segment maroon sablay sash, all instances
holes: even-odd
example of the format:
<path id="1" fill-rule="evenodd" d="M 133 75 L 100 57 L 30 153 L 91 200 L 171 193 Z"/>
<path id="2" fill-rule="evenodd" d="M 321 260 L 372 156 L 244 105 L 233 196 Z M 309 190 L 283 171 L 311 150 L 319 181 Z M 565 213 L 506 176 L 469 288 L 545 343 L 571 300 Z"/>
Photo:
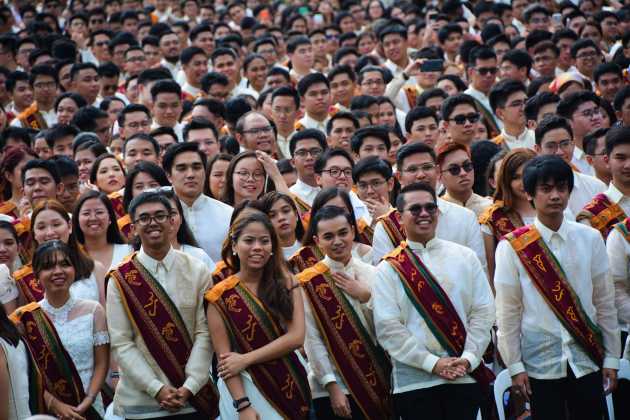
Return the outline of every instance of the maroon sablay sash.
<path id="1" fill-rule="evenodd" d="M 123 197 L 118 191 L 111 193 L 107 196 L 112 204 L 117 218 L 122 218 L 126 213 L 123 204 Z"/>
<path id="2" fill-rule="evenodd" d="M 234 275 L 215 286 L 205 294 L 205 299 L 216 307 L 224 321 L 232 342 L 235 343 L 238 352 L 247 353 L 262 347 L 277 339 L 285 333 L 261 301 L 245 287 L 239 284 L 238 276 Z M 263 363 L 253 365 L 247 368 L 257 388 L 282 417 L 288 420 L 300 420 L 308 418 L 311 396 L 306 372 L 294 351 L 279 358 Z"/>
<path id="3" fill-rule="evenodd" d="M 612 202 L 605 194 L 601 193 L 595 196 L 583 209 L 577 216 L 576 219 L 579 222 L 583 220 L 588 220 L 591 226 L 599 231 L 605 240 L 613 228 L 615 224 L 622 222 L 626 217 L 626 216 L 623 210 L 618 204 Z"/>
<path id="4" fill-rule="evenodd" d="M 515 251 L 533 283 L 562 324 L 572 336 L 582 347 L 597 366 L 602 367 L 605 353 L 601 331 L 598 326 L 590 320 L 583 308 L 579 298 L 575 293 L 567 279 L 563 269 L 541 237 L 537 229 L 532 225 L 526 225 L 505 236 Z"/>
<path id="5" fill-rule="evenodd" d="M 313 245 L 307 246 L 301 248 L 292 256 L 288 259 L 288 264 L 294 274 L 297 274 L 313 266 L 318 262 L 322 260 L 324 256 L 320 249 L 314 244 Z"/>
<path id="6" fill-rule="evenodd" d="M 213 286 L 224 280 L 235 273 L 222 259 L 216 263 L 215 269 L 212 274 Z"/>
<path id="7" fill-rule="evenodd" d="M 44 298 L 44 289 L 37 278 L 35 276 L 31 265 L 29 264 L 14 272 L 13 276 L 17 286 L 27 302 L 38 302 Z"/>
<path id="8" fill-rule="evenodd" d="M 464 351 L 467 333 L 464 325 L 448 296 L 428 269 L 419 258 L 407 247 L 408 243 L 404 242 L 384 258 L 397 272 L 409 299 L 425 321 L 437 340 L 447 351 L 451 357 L 459 357 Z M 483 391 L 487 391 L 495 377 L 492 371 L 482 363 L 469 374 L 481 385 Z"/>
<path id="9" fill-rule="evenodd" d="M 492 205 L 479 217 L 479 223 L 490 227 L 496 240 L 500 241 L 503 237 L 517 228 L 523 226 L 523 222 L 518 213 L 506 211 L 506 210 L 502 201 L 497 201 Z"/>
<path id="10" fill-rule="evenodd" d="M 109 273 L 120 293 L 124 307 L 137 332 L 141 335 L 151 355 L 172 384 L 177 388 L 181 387 L 184 383 L 186 378 L 185 368 L 193 346 L 193 342 L 177 308 L 165 291 L 151 275 L 137 260 L 137 255 L 135 252 L 116 268 Z M 214 418 L 219 415 L 218 406 L 218 394 L 213 382 L 209 380 L 196 395 L 189 400 L 192 406 L 207 417 Z"/>
<path id="11" fill-rule="evenodd" d="M 398 246 L 400 243 L 406 239 L 406 233 L 404 232 L 404 228 L 401 221 L 401 215 L 396 209 L 392 209 L 386 214 L 378 218 L 378 222 L 383 224 L 383 226 L 391 241 L 394 246 Z"/>
<path id="12" fill-rule="evenodd" d="M 122 235 L 130 242 L 133 236 L 132 228 L 132 224 L 130 216 L 126 213 L 125 215 L 119 218 L 118 217 L 117 224 L 119 229 Z"/>
<path id="13" fill-rule="evenodd" d="M 18 237 L 19 251 L 20 257 L 23 262 L 30 262 L 32 258 L 33 248 L 33 238 L 30 231 L 31 225 L 31 220 L 27 216 L 22 218 L 18 219 L 13 223 L 17 233 Z"/>
<path id="14" fill-rule="evenodd" d="M 373 241 L 374 229 L 361 217 L 357 222 L 359 232 L 359 238 L 361 243 L 371 246 Z"/>
<path id="15" fill-rule="evenodd" d="M 368 332 L 344 295 L 335 284 L 328 267 L 324 263 L 320 262 L 297 276 L 313 310 L 313 314 L 329 354 L 353 397 L 367 419 L 379 420 L 392 418 L 393 411 L 389 397 L 391 390 L 390 382 L 391 364 L 382 348 L 374 344 Z"/>
<path id="16" fill-rule="evenodd" d="M 51 320 L 36 302 L 32 302 L 19 308 L 11 316 L 12 321 L 21 326 L 24 332 L 24 338 L 30 353 L 42 376 L 43 384 L 46 390 L 59 400 L 74 407 L 80 404 L 86 397 L 81 379 L 74 363 L 64 347 Z M 90 420 L 101 420 L 100 416 L 91 406 L 83 415 Z"/>

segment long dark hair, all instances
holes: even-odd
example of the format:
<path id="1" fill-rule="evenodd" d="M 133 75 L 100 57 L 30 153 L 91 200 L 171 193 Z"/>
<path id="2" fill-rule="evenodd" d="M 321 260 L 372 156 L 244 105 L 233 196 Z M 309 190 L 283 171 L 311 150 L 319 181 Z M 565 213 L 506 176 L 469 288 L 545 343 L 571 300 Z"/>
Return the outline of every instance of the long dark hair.
<path id="1" fill-rule="evenodd" d="M 259 200 L 263 210 L 268 216 L 274 204 L 279 201 L 285 201 L 292 209 L 296 217 L 295 235 L 297 240 L 301 242 L 303 238 L 305 233 L 296 204 L 291 197 L 283 193 L 274 191 L 266 194 L 262 196 Z"/>
<path id="2" fill-rule="evenodd" d="M 351 216 L 352 222 L 355 232 L 354 242 L 360 242 L 358 227 L 352 204 L 348 193 L 344 190 L 340 189 L 337 187 L 332 187 L 320 191 L 315 198 L 310 213 L 311 214 L 310 219 L 312 221 L 318 210 L 327 205 L 328 202 L 336 197 L 341 197 L 345 204 L 347 212 Z M 309 246 L 314 245 L 313 235 L 314 237 L 316 235 L 315 230 L 316 232 L 315 226 L 310 222 L 302 243 L 303 246 Z"/>
<path id="3" fill-rule="evenodd" d="M 229 163 L 232 160 L 233 156 L 229 154 L 223 153 L 218 153 L 208 162 L 207 166 L 206 175 L 207 179 L 205 183 L 205 194 L 210 197 L 219 200 L 222 198 L 213 196 L 210 187 L 210 180 L 212 169 L 215 163 L 219 161 L 225 161 Z"/>
<path id="4" fill-rule="evenodd" d="M 272 314 L 280 320 L 287 322 L 292 321 L 293 304 L 287 284 L 290 276 L 285 266 L 278 239 L 271 222 L 265 214 L 257 211 L 242 213 L 231 226 L 229 234 L 231 241 L 225 240 L 222 251 L 222 257 L 225 263 L 235 272 L 239 272 L 241 268 L 238 255 L 233 255 L 232 243 L 236 243 L 246 227 L 253 223 L 261 223 L 269 233 L 272 241 L 272 255 L 263 268 L 262 278 L 258 290 L 258 297 Z"/>
<path id="5" fill-rule="evenodd" d="M 80 248 L 73 231 L 69 237 L 67 247 L 70 251 L 71 256 L 76 273 L 77 278 L 81 279 L 89 277 L 94 269 L 94 261 Z M 55 200 L 48 199 L 38 204 L 33 211 L 31 219 L 31 226 L 30 231 L 31 235 L 34 239 L 34 228 L 37 217 L 42 211 L 47 210 L 56 211 L 67 223 L 71 223 L 70 217 L 61 203 Z M 38 244 L 33 239 L 33 243 L 37 250 L 49 242 L 58 242 L 56 241 L 48 241 L 42 244 Z"/>
<path id="6" fill-rule="evenodd" d="M 161 186 L 167 186 L 171 185 L 163 169 L 154 163 L 146 161 L 139 161 L 129 172 L 126 177 L 125 188 L 123 198 L 123 207 L 127 213 L 129 204 L 133 198 L 133 185 L 138 174 L 145 173 L 151 177 Z"/>
<path id="7" fill-rule="evenodd" d="M 236 166 L 242 160 L 248 158 L 253 158 L 258 161 L 255 151 L 243 151 L 231 159 L 226 174 L 226 180 L 225 187 L 221 201 L 233 206 L 235 202 L 234 177 Z M 267 179 L 267 175 L 263 165 L 259 163 L 265 174 L 265 183 L 261 195 L 268 191 L 275 190 L 275 186 L 271 180 Z"/>
<path id="8" fill-rule="evenodd" d="M 13 322 L 9 319 L 3 304 L 0 304 L 0 337 L 15 347 L 19 344 L 20 334 Z"/>
<path id="9" fill-rule="evenodd" d="M 31 149 L 23 145 L 18 145 L 16 146 L 7 146 L 5 149 L 4 155 L 0 163 L 0 187 L 2 190 L 2 194 L 3 200 L 9 200 L 12 195 L 12 186 L 6 178 L 5 173 L 12 173 L 13 171 L 23 159 L 29 156 L 34 157 L 36 156 L 35 152 Z"/>
<path id="10" fill-rule="evenodd" d="M 90 174 L 90 182 L 96 186 L 96 180 L 99 168 L 102 162 L 107 159 L 112 159 L 116 161 L 120 168 L 124 176 L 126 176 L 126 172 L 124 167 L 120 160 L 113 154 L 107 153 L 108 154 L 103 154 L 97 157 L 94 162 Z"/>
<path id="11" fill-rule="evenodd" d="M 81 229 L 79 222 L 79 214 L 86 201 L 92 199 L 98 199 L 106 207 L 108 215 L 109 223 L 106 234 L 107 242 L 109 244 L 122 244 L 126 243 L 122 236 L 118 227 L 116 215 L 114 211 L 113 206 L 107 195 L 100 191 L 90 190 L 83 194 L 79 199 L 73 211 L 72 226 L 73 232 L 78 242 L 85 245 L 85 236 Z"/>
<path id="12" fill-rule="evenodd" d="M 168 199 L 174 202 L 178 212 L 180 214 L 181 224 L 179 229 L 177 233 L 177 241 L 183 245 L 187 245 L 199 248 L 199 245 L 190 229 L 186 220 L 184 216 L 183 209 L 180 201 L 172 189 L 168 190 L 164 189 L 162 192 Z"/>

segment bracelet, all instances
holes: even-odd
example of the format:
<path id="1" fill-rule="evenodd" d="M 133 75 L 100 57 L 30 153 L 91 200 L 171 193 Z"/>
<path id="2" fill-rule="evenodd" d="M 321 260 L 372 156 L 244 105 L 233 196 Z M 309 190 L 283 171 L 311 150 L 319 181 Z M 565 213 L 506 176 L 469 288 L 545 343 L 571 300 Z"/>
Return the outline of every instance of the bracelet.
<path id="1" fill-rule="evenodd" d="M 241 404 L 245 402 L 250 402 L 249 398 L 247 396 L 233 401 L 233 407 L 236 409 L 238 409 Z"/>
<path id="2" fill-rule="evenodd" d="M 252 406 L 251 402 L 248 401 L 246 405 L 243 406 L 236 409 L 237 412 L 239 413 Z"/>

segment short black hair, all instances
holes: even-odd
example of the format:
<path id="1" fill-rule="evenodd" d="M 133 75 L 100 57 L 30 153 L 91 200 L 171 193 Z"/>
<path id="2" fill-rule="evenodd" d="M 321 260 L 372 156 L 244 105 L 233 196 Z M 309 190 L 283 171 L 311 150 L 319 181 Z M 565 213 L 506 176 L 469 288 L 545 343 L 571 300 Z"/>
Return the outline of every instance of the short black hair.
<path id="1" fill-rule="evenodd" d="M 592 102 L 599 106 L 600 104 L 600 98 L 596 94 L 591 91 L 581 90 L 583 91 L 574 92 L 563 98 L 558 104 L 557 110 L 557 114 L 563 117 L 568 119 L 572 119 L 574 114 L 579 107 L 583 104 L 588 102 Z"/>
<path id="2" fill-rule="evenodd" d="M 70 76 L 71 80 L 75 80 L 75 78 L 79 73 L 80 71 L 88 69 L 92 69 L 93 70 L 98 74 L 98 68 L 95 64 L 90 62 L 85 62 L 87 63 L 77 63 L 73 64 L 70 70 Z"/>
<path id="3" fill-rule="evenodd" d="M 426 106 L 426 102 L 430 99 L 435 98 L 440 98 L 445 99 L 449 96 L 443 89 L 437 88 L 431 88 L 426 90 L 419 95 L 416 101 L 416 106 Z"/>
<path id="4" fill-rule="evenodd" d="M 540 92 L 527 100 L 524 111 L 527 120 L 537 121 L 540 110 L 543 106 L 554 103 L 559 103 L 561 99 L 558 95 L 550 92 Z"/>
<path id="5" fill-rule="evenodd" d="M 397 210 L 401 213 L 403 212 L 406 205 L 405 197 L 406 193 L 413 192 L 421 191 L 428 192 L 432 196 L 434 203 L 437 203 L 437 196 L 434 188 L 428 184 L 424 182 L 415 182 L 402 188 L 397 197 L 396 202 L 396 206 Z"/>
<path id="6" fill-rule="evenodd" d="M 59 184 L 61 181 L 61 179 L 55 163 L 49 160 L 37 159 L 30 159 L 22 169 L 21 178 L 22 183 L 24 186 L 25 177 L 26 173 L 30 170 L 35 169 L 42 169 L 48 172 L 54 180 L 55 184 Z"/>
<path id="7" fill-rule="evenodd" d="M 572 139 L 573 137 L 573 133 L 570 121 L 562 116 L 554 115 L 543 118 L 543 119 L 538 125 L 535 131 L 535 140 L 536 144 L 540 146 L 545 135 L 550 131 L 557 129 L 565 129 L 569 134 Z"/>
<path id="8" fill-rule="evenodd" d="M 523 13 L 523 19 L 525 23 L 529 23 L 529 22 L 533 15 L 537 13 L 540 14 L 544 14 L 549 17 L 551 14 L 547 8 L 539 4 L 533 4 L 527 7 L 526 7 Z"/>
<path id="9" fill-rule="evenodd" d="M 360 149 L 364 142 L 367 137 L 374 137 L 380 139 L 384 144 L 387 150 L 391 149 L 391 144 L 387 128 L 384 126 L 375 126 L 374 125 L 361 128 L 354 133 L 351 140 L 351 148 L 354 153 L 358 154 Z"/>
<path id="10" fill-rule="evenodd" d="M 10 73 L 9 77 L 7 77 L 5 83 L 5 87 L 8 92 L 13 92 L 18 82 L 20 81 L 28 83 L 29 79 L 28 73 L 21 71 L 15 71 Z"/>
<path id="11" fill-rule="evenodd" d="M 388 35 L 396 34 L 401 36 L 405 41 L 407 38 L 407 29 L 402 25 L 398 23 L 394 22 L 393 24 L 389 24 L 380 29 L 377 34 L 380 42 L 382 43 L 385 37 Z"/>
<path id="12" fill-rule="evenodd" d="M 139 73 L 137 84 L 145 86 L 151 82 L 162 80 L 172 79 L 173 77 L 170 71 L 163 67 L 159 67 L 155 68 L 150 68 L 143 71 Z"/>
<path id="13" fill-rule="evenodd" d="M 137 196 L 132 199 L 129 205 L 129 215 L 131 216 L 132 224 L 135 220 L 136 211 L 138 207 L 144 204 L 151 203 L 158 203 L 163 205 L 169 214 L 172 210 L 172 206 L 169 200 L 165 195 L 158 191 L 146 191 L 141 193 Z"/>
<path id="14" fill-rule="evenodd" d="M 117 121 L 120 127 L 124 126 L 126 118 L 126 115 L 132 113 L 137 112 L 141 112 L 145 113 L 148 118 L 151 119 L 151 114 L 149 110 L 145 105 L 139 104 L 128 104 L 121 110 L 118 116 Z"/>
<path id="15" fill-rule="evenodd" d="M 338 217 L 344 217 L 350 226 L 354 227 L 351 215 L 344 208 L 330 205 L 321 208 L 316 212 L 312 219 L 310 223 L 312 226 L 312 233 L 317 234 L 318 232 L 318 226 L 321 221 L 330 220 L 334 219 Z"/>
<path id="16" fill-rule="evenodd" d="M 593 75 L 593 79 L 597 84 L 602 76 L 606 74 L 614 74 L 618 76 L 622 81 L 623 76 L 621 67 L 617 64 L 613 62 L 605 62 L 607 63 L 602 63 L 597 66 L 594 71 Z"/>
<path id="17" fill-rule="evenodd" d="M 458 105 L 467 104 L 471 106 L 476 110 L 477 110 L 476 102 L 474 98 L 468 94 L 460 93 L 446 98 L 442 104 L 441 111 L 441 115 L 443 120 L 448 120 L 454 110 Z"/>
<path id="18" fill-rule="evenodd" d="M 201 106 L 205 107 L 208 111 L 218 117 L 225 118 L 226 109 L 224 103 L 215 99 L 207 98 L 196 99 L 194 103 L 193 101 L 192 108 L 197 106 Z"/>
<path id="19" fill-rule="evenodd" d="M 272 91 L 271 97 L 272 104 L 276 97 L 288 97 L 292 98 L 294 102 L 297 110 L 300 106 L 300 96 L 296 90 L 292 87 L 288 86 L 281 86 Z"/>
<path id="20" fill-rule="evenodd" d="M 47 64 L 40 64 L 32 67 L 30 72 L 29 79 L 29 83 L 32 88 L 38 76 L 48 76 L 54 79 L 57 86 L 59 84 L 58 75 L 54 68 Z"/>
<path id="21" fill-rule="evenodd" d="M 193 27 L 190 31 L 188 35 L 190 42 L 194 42 L 199 35 L 204 32 L 208 32 L 212 33 L 212 29 L 210 25 L 207 23 L 203 22 Z"/>
<path id="22" fill-rule="evenodd" d="M 519 92 L 526 94 L 526 87 L 522 82 L 510 79 L 504 79 L 492 87 L 492 88 L 489 94 L 489 103 L 494 114 L 498 108 L 504 108 L 510 95 Z"/>
<path id="23" fill-rule="evenodd" d="M 616 127 L 610 128 L 606 135 L 606 153 L 609 157 L 616 146 L 630 144 L 630 127 Z"/>
<path id="24" fill-rule="evenodd" d="M 185 142 L 172 145 L 167 149 L 163 157 L 162 162 L 162 166 L 167 174 L 171 174 L 173 165 L 175 160 L 178 155 L 187 152 L 194 152 L 198 154 L 202 162 L 204 168 L 206 168 L 207 163 L 207 159 L 206 154 L 199 150 L 199 145 L 195 142 Z"/>
<path id="25" fill-rule="evenodd" d="M 477 60 L 483 60 L 496 59 L 497 57 L 495 52 L 491 48 L 484 46 L 480 46 L 472 49 L 469 54 L 468 65 L 475 68 Z"/>
<path id="26" fill-rule="evenodd" d="M 216 72 L 209 72 L 203 76 L 201 80 L 201 89 L 207 94 L 209 93 L 212 86 L 218 84 L 224 86 L 229 86 L 229 79 L 224 74 Z"/>
<path id="27" fill-rule="evenodd" d="M 175 80 L 169 79 L 171 80 L 159 80 L 152 86 L 150 91 L 151 95 L 153 101 L 156 101 L 157 97 L 160 93 L 171 93 L 177 95 L 178 98 L 181 98 L 181 86 Z"/>
<path id="28" fill-rule="evenodd" d="M 140 161 L 135 164 L 131 170 L 127 173 L 123 198 L 123 207 L 127 213 L 128 211 L 129 205 L 132 199 L 133 190 L 133 186 L 135 179 L 139 173 L 145 173 L 152 177 L 160 186 L 166 186 L 170 185 L 166 174 L 162 168 L 154 163 L 147 161 Z"/>
<path id="29" fill-rule="evenodd" d="M 585 154 L 593 156 L 596 152 L 597 144 L 597 140 L 603 137 L 605 138 L 607 134 L 610 129 L 608 128 L 601 127 L 591 131 L 584 136 L 583 143 L 583 149 Z M 630 144 L 630 138 L 628 138 L 627 143 Z M 628 134 L 627 130 L 624 135 Z"/>
<path id="30" fill-rule="evenodd" d="M 353 182 L 356 184 L 363 175 L 368 173 L 375 172 L 383 176 L 384 180 L 389 180 L 393 175 L 392 167 L 388 162 L 383 160 L 376 156 L 369 156 L 358 161 L 353 169 Z"/>
<path id="31" fill-rule="evenodd" d="M 317 174 L 321 174 L 326 166 L 329 160 L 336 156 L 340 156 L 346 158 L 350 162 L 351 168 L 354 168 L 354 161 L 351 156 L 346 150 L 339 148 L 327 148 L 319 157 L 316 161 L 314 167 L 314 172 Z"/>
<path id="32" fill-rule="evenodd" d="M 291 156 L 293 156 L 299 142 L 305 140 L 311 140 L 313 139 L 317 141 L 323 150 L 327 150 L 327 145 L 326 138 L 323 132 L 317 129 L 305 129 L 295 133 L 290 139 L 289 144 L 289 148 Z"/>
<path id="33" fill-rule="evenodd" d="M 523 185 L 526 192 L 531 196 L 535 196 L 537 186 L 546 182 L 551 181 L 555 184 L 562 184 L 566 183 L 570 193 L 573 189 L 574 183 L 574 176 L 571 166 L 560 157 L 556 155 L 541 155 L 535 157 L 526 163 L 523 172 Z"/>
<path id="34" fill-rule="evenodd" d="M 219 47 L 214 50 L 211 55 L 211 60 L 213 64 L 214 65 L 217 58 L 224 55 L 228 55 L 232 57 L 234 60 L 238 60 L 238 56 L 236 52 L 231 48 L 227 47 Z"/>
<path id="35" fill-rule="evenodd" d="M 330 70 L 327 74 L 327 77 L 330 83 L 338 74 L 347 74 L 351 81 L 355 82 L 357 77 L 353 69 L 348 65 L 337 65 Z"/>
<path id="36" fill-rule="evenodd" d="M 415 143 L 406 144 L 399 148 L 397 152 L 396 161 L 397 169 L 399 172 L 403 169 L 402 167 L 405 159 L 413 155 L 418 154 L 429 154 L 434 162 L 436 161 L 436 156 L 435 152 L 433 148 L 424 143 L 418 142 L 413 142 Z"/>
<path id="37" fill-rule="evenodd" d="M 122 151 L 124 156 L 126 154 L 126 150 L 128 143 L 134 140 L 138 140 L 145 141 L 151 144 L 154 150 L 156 155 L 159 156 L 160 152 L 160 148 L 159 144 L 152 135 L 147 134 L 142 132 L 139 132 L 124 140 Z"/>
<path id="38" fill-rule="evenodd" d="M 573 44 L 571 48 L 571 56 L 574 60 L 576 58 L 580 50 L 591 47 L 595 49 L 596 53 L 601 54 L 600 50 L 597 45 L 592 39 L 588 38 L 581 38 Z"/>
<path id="39" fill-rule="evenodd" d="M 531 69 L 533 64 L 532 58 L 525 50 L 519 49 L 508 50 L 502 59 L 503 62 L 507 61 L 519 68 L 527 67 L 528 74 Z"/>
<path id="40" fill-rule="evenodd" d="M 440 120 L 434 110 L 425 106 L 417 106 L 412 109 L 405 117 L 405 128 L 406 132 L 410 133 L 414 122 L 420 119 L 429 118 L 433 118 L 438 125 Z"/>
<path id="41" fill-rule="evenodd" d="M 360 124 L 358 120 L 352 112 L 344 111 L 340 111 L 331 117 L 330 117 L 326 125 L 326 134 L 329 135 L 331 134 L 334 122 L 340 119 L 344 119 L 348 120 L 352 122 L 355 129 L 360 129 Z"/>
<path id="42" fill-rule="evenodd" d="M 191 62 L 195 55 L 203 55 L 204 57 L 208 57 L 205 51 L 199 47 L 194 46 L 190 46 L 183 49 L 180 55 L 180 60 L 182 64 L 187 64 Z"/>
<path id="43" fill-rule="evenodd" d="M 625 85 L 617 92 L 614 98 L 613 103 L 614 109 L 618 112 L 622 111 L 623 106 L 626 100 L 626 99 L 630 98 L 630 85 Z"/>
<path id="44" fill-rule="evenodd" d="M 298 92 L 301 97 L 305 96 L 307 92 L 312 86 L 316 84 L 321 83 L 325 84 L 327 88 L 331 88 L 329 82 L 325 75 L 321 73 L 310 73 L 302 78 L 298 83 L 297 88 Z"/>
<path id="45" fill-rule="evenodd" d="M 198 117 L 193 117 L 189 123 L 184 126 L 182 134 L 185 142 L 189 141 L 189 134 L 191 130 L 210 129 L 218 143 L 219 138 L 219 134 L 217 129 L 213 123 L 204 118 Z"/>
<path id="46" fill-rule="evenodd" d="M 438 32 L 437 36 L 440 43 L 444 43 L 448 38 L 451 34 L 455 33 L 456 34 L 463 35 L 463 30 L 461 26 L 455 23 L 449 23 L 441 28 Z"/>
<path id="47" fill-rule="evenodd" d="M 60 179 L 69 176 L 79 176 L 79 171 L 77 163 L 69 157 L 64 155 L 57 155 L 50 158 L 55 164 L 60 177 Z"/>
<path id="48" fill-rule="evenodd" d="M 71 125 L 61 124 L 57 124 L 52 127 L 44 132 L 44 137 L 47 144 L 49 148 L 53 149 L 56 142 L 65 137 L 71 136 L 73 138 L 79 134 L 79 130 L 75 126 Z"/>
<path id="49" fill-rule="evenodd" d="M 100 109 L 90 105 L 81 108 L 76 112 L 71 121 L 71 124 L 76 126 L 82 131 L 86 131 L 95 132 L 98 127 L 96 121 L 96 120 L 101 119 L 108 118 L 108 114 Z"/>

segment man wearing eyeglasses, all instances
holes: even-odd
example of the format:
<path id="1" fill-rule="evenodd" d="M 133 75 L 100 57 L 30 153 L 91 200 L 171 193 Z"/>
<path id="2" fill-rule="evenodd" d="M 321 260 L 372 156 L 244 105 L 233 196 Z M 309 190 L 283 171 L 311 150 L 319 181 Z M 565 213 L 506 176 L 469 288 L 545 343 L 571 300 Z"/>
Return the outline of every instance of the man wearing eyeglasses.
<path id="1" fill-rule="evenodd" d="M 388 162 L 376 156 L 370 156 L 358 161 L 355 166 L 352 174 L 358 196 L 367 206 L 373 221 L 382 216 L 392 209 L 390 202 L 390 195 L 394 186 L 394 179 L 392 169 Z"/>
<path id="2" fill-rule="evenodd" d="M 397 416 L 404 420 L 419 418 L 419 406 L 426 418 L 446 420 L 453 419 L 476 419 L 482 399 L 482 391 L 488 391 L 494 376 L 482 363 L 482 355 L 490 340 L 490 331 L 495 320 L 493 296 L 482 263 L 472 250 L 464 246 L 439 238 L 438 225 L 442 217 L 435 191 L 430 185 L 417 182 L 404 187 L 398 197 L 396 205 L 408 239 L 402 243 L 378 265 L 378 280 L 373 286 L 374 320 L 377 339 L 392 361 L 393 398 Z"/>
<path id="3" fill-rule="evenodd" d="M 470 147 L 474 138 L 477 124 L 482 116 L 477 110 L 477 102 L 470 96 L 466 94 L 458 94 L 449 97 L 442 103 L 441 112 L 443 119 L 443 125 L 447 133 L 449 139 L 454 142 Z"/>
<path id="4" fill-rule="evenodd" d="M 454 242 L 472 249 L 485 267 L 486 263 L 485 252 L 480 228 L 475 213 L 463 207 L 438 198 L 437 202 L 439 209 L 440 217 L 437 228 L 437 237 Z M 397 177 L 402 187 L 418 182 L 426 183 L 433 188 L 437 185 L 439 175 L 435 152 L 430 146 L 422 143 L 413 143 L 401 147 L 397 154 Z M 373 263 L 377 265 L 381 258 L 396 248 L 402 240 L 406 239 L 406 235 L 401 223 L 401 216 L 397 209 L 393 209 L 379 219 L 375 226 L 373 240 Z"/>
<path id="5" fill-rule="evenodd" d="M 557 108 L 557 114 L 569 120 L 573 133 L 573 141 L 576 146 L 570 163 L 582 173 L 589 175 L 594 175 L 593 169 L 588 162 L 583 147 L 583 137 L 590 132 L 603 126 L 603 118 L 602 109 L 600 105 L 600 98 L 592 92 L 586 91 L 580 91 L 568 95 L 559 102 Z"/>
<path id="6" fill-rule="evenodd" d="M 194 418 L 215 417 L 218 413 L 216 388 L 207 385 L 212 356 L 212 348 L 203 309 L 203 292 L 212 284 L 211 271 L 201 260 L 172 248 L 170 240 L 174 228 L 173 210 L 170 202 L 161 192 L 143 192 L 132 200 L 129 206 L 133 229 L 141 244 L 141 249 L 110 272 L 107 294 L 108 301 L 107 316 L 112 348 L 115 353 L 121 375 L 114 401 L 114 412 L 129 419 L 174 417 L 181 418 Z M 205 411 L 200 401 L 208 402 L 212 410 Z M 162 331 L 156 335 L 150 331 Z"/>
<path id="7" fill-rule="evenodd" d="M 567 164 L 571 165 L 573 154 L 576 149 L 573 137 L 573 132 L 571 124 L 567 119 L 560 116 L 556 115 L 542 119 L 535 132 L 536 142 L 535 151 L 540 155 L 556 155 L 561 157 Z M 580 172 L 573 169 L 574 181 L 574 186 L 571 192 L 568 208 L 574 216 L 581 212 L 585 205 L 590 202 L 593 197 L 606 191 L 607 187 L 604 183 L 593 177 Z"/>
<path id="8" fill-rule="evenodd" d="M 291 161 L 297 172 L 298 178 L 295 184 L 290 187 L 290 192 L 295 195 L 295 200 L 301 212 L 308 212 L 316 196 L 320 190 L 315 175 L 315 163 L 319 157 L 327 147 L 326 138 L 321 131 L 314 129 L 305 129 L 294 134 L 291 138 L 289 144 L 290 153 L 292 157 Z"/>
<path id="9" fill-rule="evenodd" d="M 535 139 L 534 132 L 526 127 L 525 105 L 527 98 L 525 85 L 519 81 L 507 79 L 500 82 L 492 88 L 489 97 L 491 106 L 494 113 L 503 124 L 503 128 L 498 136 L 492 139 L 493 142 L 509 150 L 516 148 L 528 148 L 533 150 L 535 143 Z"/>
<path id="10" fill-rule="evenodd" d="M 236 124 L 235 131 L 235 136 L 237 141 L 240 145 L 242 151 L 249 150 L 253 151 L 260 150 L 271 156 L 277 157 L 276 133 L 269 120 L 265 115 L 257 111 L 250 111 L 239 118 Z"/>
<path id="11" fill-rule="evenodd" d="M 466 208 L 474 212 L 478 218 L 493 203 L 488 197 L 483 197 L 473 192 L 473 186 L 475 178 L 474 168 L 470 153 L 468 148 L 458 143 L 449 142 L 444 144 L 438 149 L 436 161 L 440 172 L 440 180 L 446 191 L 442 197 L 442 199 Z"/>
<path id="12" fill-rule="evenodd" d="M 502 129 L 502 124 L 492 112 L 488 96 L 492 87 L 496 81 L 498 69 L 498 64 L 496 55 L 493 50 L 487 47 L 480 46 L 473 49 L 470 54 L 469 65 L 467 72 L 470 83 L 469 88 L 463 92 L 473 97 L 483 108 L 485 114 L 492 119 L 491 123 L 499 129 Z"/>

